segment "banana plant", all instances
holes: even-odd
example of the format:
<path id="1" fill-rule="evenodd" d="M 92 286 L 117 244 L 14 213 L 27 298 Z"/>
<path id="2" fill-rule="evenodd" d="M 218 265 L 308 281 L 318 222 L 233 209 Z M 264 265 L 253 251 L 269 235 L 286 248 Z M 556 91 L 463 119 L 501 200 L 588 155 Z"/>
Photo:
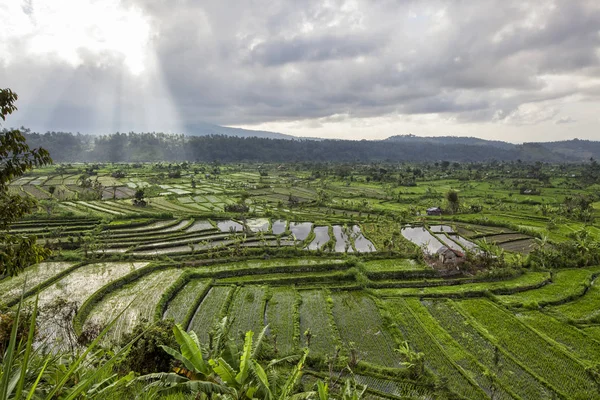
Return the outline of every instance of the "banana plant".
<path id="1" fill-rule="evenodd" d="M 180 362 L 183 366 L 174 368 L 173 372 L 149 374 L 136 379 L 153 382 L 146 386 L 146 391 L 157 390 L 162 394 L 181 392 L 194 393 L 208 397 L 215 395 L 222 399 L 239 400 L 261 399 L 282 400 L 291 398 L 302 374 L 307 352 L 300 359 L 287 375 L 285 382 L 280 382 L 277 369 L 280 364 L 295 359 L 293 356 L 271 361 L 265 368 L 257 360 L 260 349 L 267 330 L 266 326 L 253 342 L 254 334 L 251 330 L 246 333 L 243 347 L 240 352 L 234 342 L 226 339 L 224 333 L 228 327 L 227 318 L 223 318 L 212 337 L 211 346 L 205 351 L 212 356 L 206 362 L 203 350 L 194 332 L 186 332 L 179 324 L 174 327 L 175 338 L 180 347 L 179 351 L 167 346 L 161 346 L 165 351 Z"/>
<path id="2" fill-rule="evenodd" d="M 137 380 L 154 381 L 145 387 L 148 391 L 153 388 L 159 388 L 160 392 L 168 393 L 171 392 L 201 392 L 207 394 L 230 394 L 234 391 L 222 383 L 210 364 L 204 359 L 202 349 L 196 334 L 193 331 L 188 333 L 178 324 L 173 329 L 176 340 L 180 347 L 179 351 L 165 345 L 161 346 L 164 351 L 180 362 L 184 366 L 175 368 L 173 372 L 165 373 L 157 373 L 145 375 L 138 378 Z"/>

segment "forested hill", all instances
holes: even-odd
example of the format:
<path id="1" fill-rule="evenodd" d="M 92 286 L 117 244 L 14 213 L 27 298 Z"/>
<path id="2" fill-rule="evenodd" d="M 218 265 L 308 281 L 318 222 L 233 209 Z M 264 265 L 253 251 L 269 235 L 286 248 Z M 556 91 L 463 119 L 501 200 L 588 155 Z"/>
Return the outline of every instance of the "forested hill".
<path id="1" fill-rule="evenodd" d="M 410 135 L 400 135 L 392 136 L 386 139 L 388 141 L 392 141 L 398 143 L 422 143 L 444 145 L 454 144 L 463 145 L 485 146 L 503 148 L 501 149 L 513 150 L 518 146 L 508 142 L 493 140 L 488 140 L 472 137 L 449 136 L 429 137 L 424 137 L 408 134 Z"/>
<path id="2" fill-rule="evenodd" d="M 506 146 L 446 141 L 441 143 L 433 141 L 421 140 L 397 141 L 393 140 L 375 141 L 321 140 L 288 140 L 217 135 L 195 137 L 157 133 L 135 133 L 94 136 L 59 132 L 35 133 L 26 130 L 24 133 L 30 146 L 43 147 L 49 150 L 55 162 L 144 162 L 167 161 L 278 162 L 295 162 L 299 161 L 314 162 L 362 162 L 383 161 L 396 162 L 400 161 L 423 162 L 444 160 L 454 162 L 502 161 L 547 162 L 577 162 L 600 157 L 600 142 L 573 141 L 546 143 L 530 143 Z"/>
<path id="3" fill-rule="evenodd" d="M 295 140 L 297 137 L 276 132 L 252 130 L 228 127 L 201 122 L 186 125 L 185 130 L 186 134 L 190 136 L 202 136 L 221 135 L 243 137 L 255 137 L 273 139 L 280 139 Z"/>

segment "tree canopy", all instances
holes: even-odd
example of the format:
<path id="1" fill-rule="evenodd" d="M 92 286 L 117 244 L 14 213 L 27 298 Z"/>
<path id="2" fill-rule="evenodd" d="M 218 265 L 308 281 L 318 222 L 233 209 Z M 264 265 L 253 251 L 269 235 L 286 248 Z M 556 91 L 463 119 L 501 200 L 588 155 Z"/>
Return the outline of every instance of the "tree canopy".
<path id="1" fill-rule="evenodd" d="M 27 143 L 25 138 L 18 129 L 10 130 L 3 130 L 0 138 L 0 278 L 6 275 L 16 275 L 27 266 L 40 261 L 49 254 L 48 250 L 35 244 L 35 237 L 13 234 L 9 233 L 10 225 L 30 212 L 36 206 L 36 202 L 31 198 L 23 198 L 16 194 L 11 194 L 8 189 L 9 183 L 35 167 L 52 163 L 49 152 L 42 148 L 31 149 Z M 9 89 L 0 89 L 0 117 L 4 122 L 7 116 L 17 110 L 15 103 L 18 98 L 16 94 Z"/>

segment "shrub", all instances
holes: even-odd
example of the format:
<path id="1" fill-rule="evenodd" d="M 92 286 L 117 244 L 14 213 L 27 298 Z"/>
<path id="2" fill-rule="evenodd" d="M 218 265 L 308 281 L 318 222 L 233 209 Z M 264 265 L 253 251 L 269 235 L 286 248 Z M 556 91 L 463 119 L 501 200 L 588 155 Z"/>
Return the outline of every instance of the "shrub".
<path id="1" fill-rule="evenodd" d="M 15 321 L 16 313 L 13 311 L 8 311 L 4 312 L 0 311 L 0 361 L 1 361 L 8 346 Z M 19 324 L 17 330 L 17 340 L 18 342 L 27 340 L 29 332 L 29 322 L 32 314 L 28 311 L 21 310 L 21 314 L 19 318 Z"/>
<path id="2" fill-rule="evenodd" d="M 149 326 L 148 320 L 143 320 L 135 326 L 131 333 L 124 336 L 122 343 L 124 345 L 128 343 L 137 336 L 142 336 L 133 344 L 120 364 L 120 369 L 125 373 L 132 371 L 142 374 L 147 374 L 159 372 L 168 372 L 171 366 L 172 357 L 162 349 L 163 345 L 173 348 L 177 348 L 178 346 L 173 333 L 174 322 L 171 318 L 166 320 L 161 320 Z"/>

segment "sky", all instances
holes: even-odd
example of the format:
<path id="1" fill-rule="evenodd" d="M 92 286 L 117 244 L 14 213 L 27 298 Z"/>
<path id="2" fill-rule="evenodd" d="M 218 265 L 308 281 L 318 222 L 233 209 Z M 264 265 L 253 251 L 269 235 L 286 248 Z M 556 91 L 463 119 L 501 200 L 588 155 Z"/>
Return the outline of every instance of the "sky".
<path id="1" fill-rule="evenodd" d="M 239 0 L 0 0 L 0 87 L 9 87 L 19 95 L 18 111 L 7 119 L 5 126 L 25 126 L 41 133 L 49 130 L 96 133 L 156 131 L 187 133 L 199 122 L 285 133 L 297 136 L 373 140 L 400 134 L 423 136 L 470 136 L 514 142 L 548 141 L 578 138 L 600 141 L 600 0 L 445 0 Z"/>

